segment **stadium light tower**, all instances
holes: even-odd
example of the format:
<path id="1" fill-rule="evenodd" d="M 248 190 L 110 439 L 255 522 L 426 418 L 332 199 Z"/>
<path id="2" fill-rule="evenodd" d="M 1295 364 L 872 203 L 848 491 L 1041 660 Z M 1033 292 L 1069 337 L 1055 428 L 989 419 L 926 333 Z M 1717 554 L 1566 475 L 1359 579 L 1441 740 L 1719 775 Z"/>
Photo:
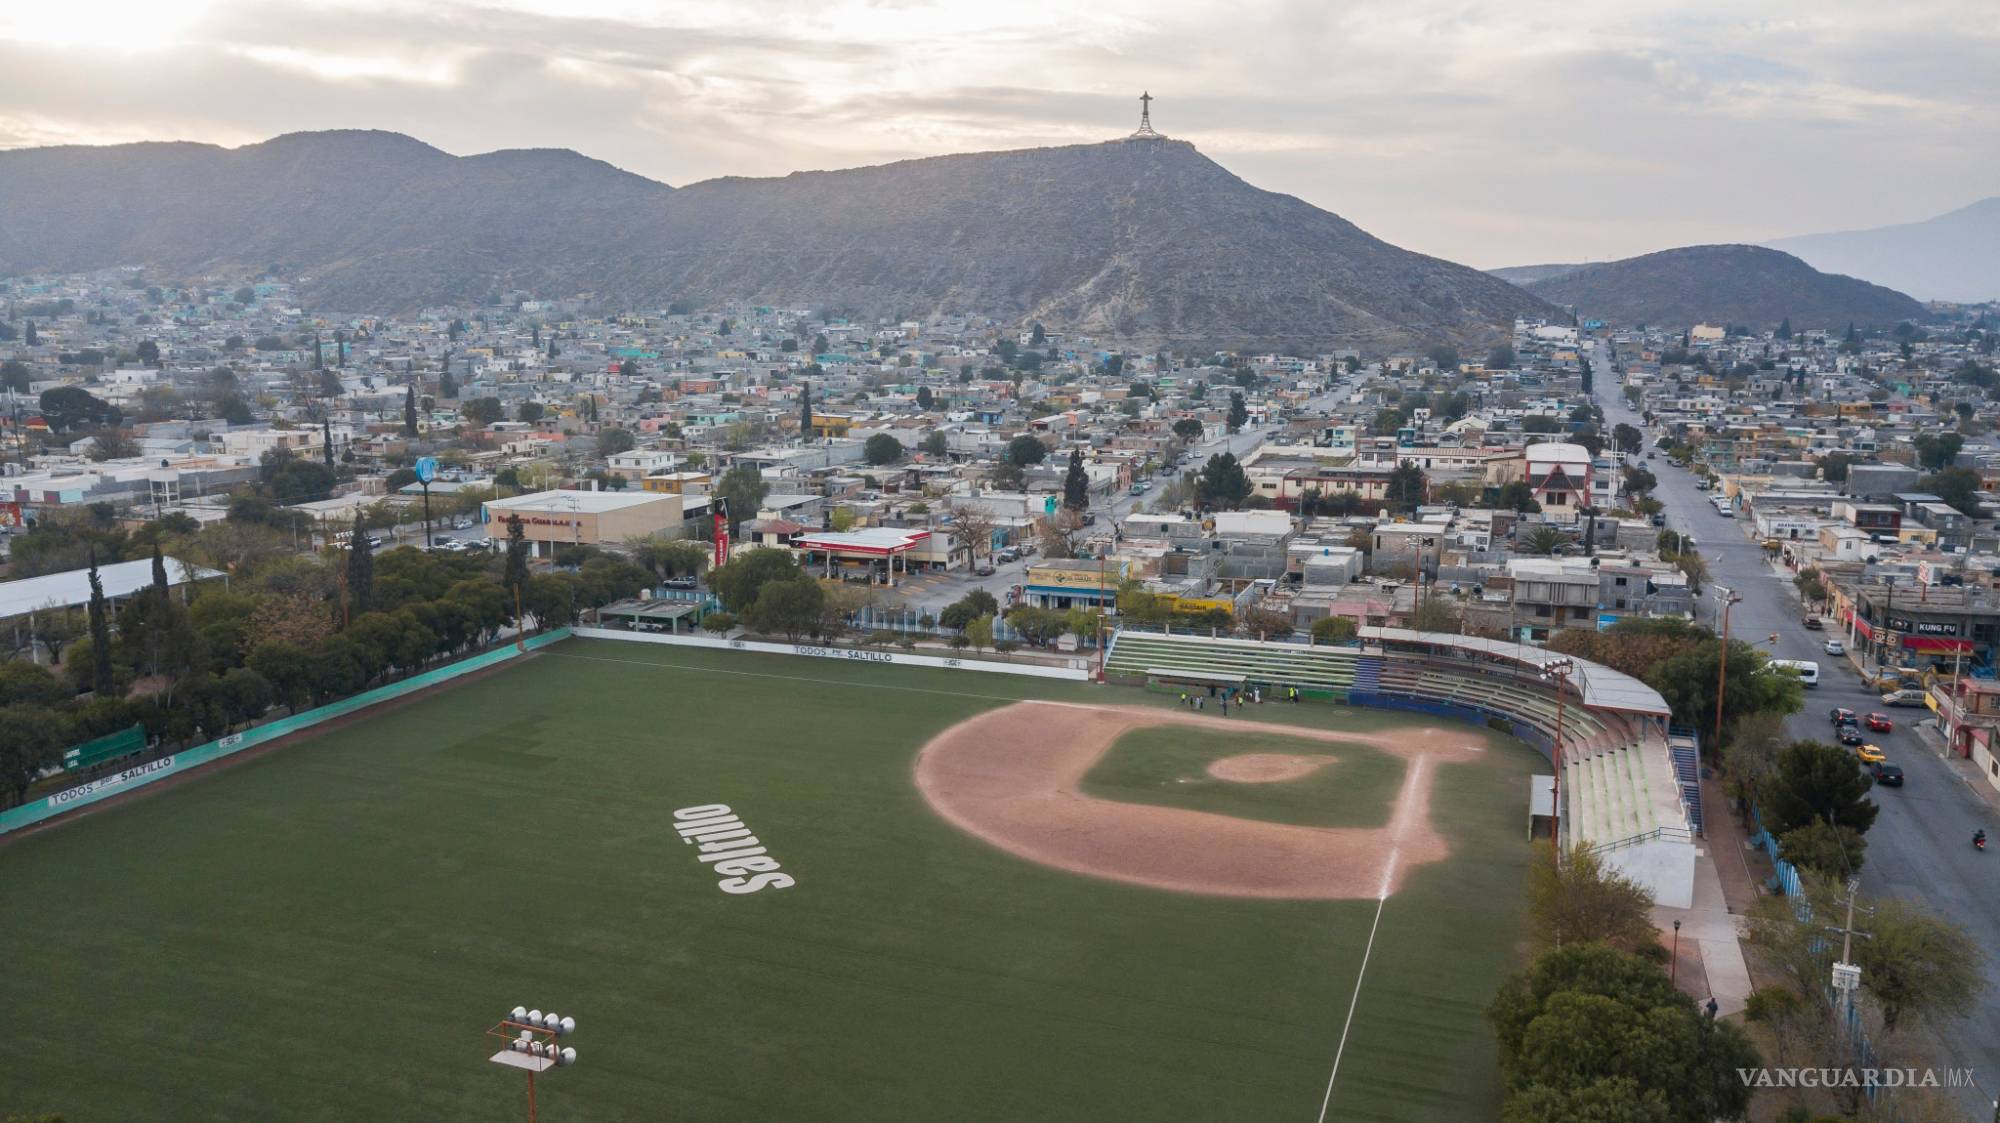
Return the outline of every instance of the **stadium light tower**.
<path id="1" fill-rule="evenodd" d="M 535 1076 L 552 1068 L 572 1066 L 578 1057 L 574 1047 L 559 1047 L 556 1040 L 573 1032 L 576 1025 L 574 1018 L 517 1006 L 495 1026 L 487 1031 L 488 1035 L 503 1040 L 504 1046 L 490 1058 L 490 1062 L 527 1072 L 528 1108 L 529 1123 L 536 1121 Z"/>
<path id="2" fill-rule="evenodd" d="M 1553 855 L 1559 865 L 1561 858 L 1560 833 L 1561 808 L 1560 803 L 1564 750 L 1563 744 L 1567 681 L 1575 666 L 1574 662 L 1566 657 L 1544 661 L 1540 671 L 1542 680 L 1555 686 L 1558 705 L 1553 751 L 1554 776 L 1552 790 L 1551 841 Z"/>

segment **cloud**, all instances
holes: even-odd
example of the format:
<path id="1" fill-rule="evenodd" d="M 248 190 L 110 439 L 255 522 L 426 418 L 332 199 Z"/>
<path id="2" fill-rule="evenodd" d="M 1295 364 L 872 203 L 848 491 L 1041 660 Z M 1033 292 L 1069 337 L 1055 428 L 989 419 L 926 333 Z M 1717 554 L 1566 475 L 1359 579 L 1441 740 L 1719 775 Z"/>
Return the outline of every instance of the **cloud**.
<path id="1" fill-rule="evenodd" d="M 1251 182 L 1320 204 L 1401 245 L 1475 264 L 1620 256 L 1687 241 L 1743 240 L 1925 217 L 1993 192 L 2000 147 L 1974 143 L 2000 94 L 2000 41 L 1982 0 L 1918 0 L 1892 8 L 1853 0 L 1770 0 L 1751 12 L 1720 0 L 1634 0 L 1614 5 L 1426 0 L 1361 3 L 1017 0 L 1003 5 L 903 0 L 485 0 L 327 0 L 286 4 L 228 0 L 178 4 L 168 20 L 147 0 L 73 0 L 35 8 L 35 22 L 0 15 L 0 146 L 182 138 L 236 144 L 302 128 L 367 127 L 397 129 L 459 154 L 505 147 L 567 147 L 676 185 L 722 175 L 770 175 L 958 151 L 1080 142 L 1123 135 L 1137 122 L 1136 93 L 1151 89 L 1158 128 L 1193 142 Z M 128 17 L 108 63 L 87 32 L 118 13 Z"/>

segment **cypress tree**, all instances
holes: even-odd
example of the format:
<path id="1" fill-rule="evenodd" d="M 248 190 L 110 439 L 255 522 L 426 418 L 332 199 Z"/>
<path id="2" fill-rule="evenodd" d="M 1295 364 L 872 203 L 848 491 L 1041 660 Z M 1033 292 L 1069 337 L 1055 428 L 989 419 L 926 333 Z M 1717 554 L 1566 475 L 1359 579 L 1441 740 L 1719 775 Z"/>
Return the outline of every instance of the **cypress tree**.
<path id="1" fill-rule="evenodd" d="M 152 554 L 152 587 L 163 603 L 168 596 L 169 590 L 168 577 L 161 546 L 155 541 Z"/>
<path id="2" fill-rule="evenodd" d="M 809 382 L 801 382 L 801 415 L 800 419 L 802 441 L 809 443 L 812 438 L 812 419 L 811 390 Z"/>
<path id="3" fill-rule="evenodd" d="M 372 552 L 363 515 L 357 511 L 350 543 L 347 570 L 347 584 L 352 616 L 369 612 L 372 599 L 372 579 L 373 575 Z"/>
<path id="4" fill-rule="evenodd" d="M 325 466 L 330 470 L 335 469 L 335 464 L 333 448 L 333 441 L 330 426 L 330 416 L 323 416 L 322 422 L 323 428 L 323 458 Z"/>
<path id="5" fill-rule="evenodd" d="M 404 436 L 413 438 L 418 435 L 417 408 L 414 382 L 406 388 L 406 399 L 404 411 Z"/>
<path id="6" fill-rule="evenodd" d="M 1072 449 L 1071 455 L 1063 486 L 1064 495 L 1063 506 L 1070 510 L 1080 512 L 1086 510 L 1089 502 L 1088 491 L 1088 478 L 1084 468 L 1080 449 Z"/>
<path id="7" fill-rule="evenodd" d="M 109 698 L 114 694 L 115 686 L 112 670 L 111 639 L 107 604 L 98 570 L 94 547 L 89 551 L 89 566 L 88 581 L 91 592 L 88 607 L 89 628 L 92 642 L 93 670 L 93 691 L 100 697 Z"/>

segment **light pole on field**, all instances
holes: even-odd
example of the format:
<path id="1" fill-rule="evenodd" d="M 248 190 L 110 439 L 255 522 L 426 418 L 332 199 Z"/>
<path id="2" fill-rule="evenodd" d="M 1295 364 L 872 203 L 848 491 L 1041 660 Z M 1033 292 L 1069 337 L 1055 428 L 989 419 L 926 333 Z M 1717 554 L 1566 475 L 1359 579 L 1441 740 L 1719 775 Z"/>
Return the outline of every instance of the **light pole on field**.
<path id="1" fill-rule="evenodd" d="M 1555 685 L 1558 705 L 1552 759 L 1554 770 L 1552 792 L 1551 839 L 1552 853 L 1559 864 L 1561 857 L 1560 831 L 1561 815 L 1561 782 L 1564 763 L 1564 734 L 1567 680 L 1576 665 L 1569 658 L 1558 658 L 1542 663 L 1541 676 L 1544 682 L 1551 682 Z"/>
<path id="2" fill-rule="evenodd" d="M 572 1047 L 558 1047 L 556 1040 L 575 1031 L 576 1023 L 574 1018 L 518 1006 L 486 1033 L 503 1041 L 503 1047 L 489 1058 L 490 1062 L 523 1070 L 527 1073 L 528 1123 L 535 1123 L 537 1115 L 535 1092 L 535 1075 L 556 1067 L 569 1067 L 577 1061 L 577 1050 Z"/>

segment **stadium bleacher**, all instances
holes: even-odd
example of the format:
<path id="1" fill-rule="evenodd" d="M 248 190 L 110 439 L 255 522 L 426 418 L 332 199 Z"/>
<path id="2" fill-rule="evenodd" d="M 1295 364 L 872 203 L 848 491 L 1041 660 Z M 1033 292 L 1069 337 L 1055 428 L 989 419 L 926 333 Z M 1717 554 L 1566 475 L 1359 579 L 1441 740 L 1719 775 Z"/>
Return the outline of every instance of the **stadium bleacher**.
<path id="1" fill-rule="evenodd" d="M 1658 838 L 1689 840 L 1699 829 L 1698 790 L 1677 771 L 1664 722 L 1666 708 L 1655 693 L 1614 670 L 1582 662 L 1559 706 L 1555 685 L 1540 676 L 1531 660 L 1493 658 L 1493 643 L 1451 636 L 1397 633 L 1377 646 L 1317 645 L 1119 630 L 1106 657 L 1106 675 L 1128 681 L 1157 682 L 1162 672 L 1240 677 L 1245 684 L 1274 691 L 1295 686 L 1307 696 L 1348 704 L 1410 710 L 1476 721 L 1497 718 L 1550 757 L 1561 720 L 1563 831 L 1570 839 L 1609 849 Z M 1604 696 L 1651 703 L 1645 711 L 1633 712 L 1588 704 L 1586 684 L 1607 684 Z"/>

